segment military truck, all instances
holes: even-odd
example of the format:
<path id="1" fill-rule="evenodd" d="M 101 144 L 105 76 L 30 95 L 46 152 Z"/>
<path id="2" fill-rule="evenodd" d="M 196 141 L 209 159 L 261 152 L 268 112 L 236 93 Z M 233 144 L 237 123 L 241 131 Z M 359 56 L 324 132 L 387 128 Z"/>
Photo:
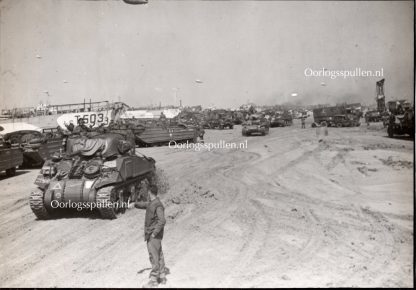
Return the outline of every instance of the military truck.
<path id="1" fill-rule="evenodd" d="M 232 116 L 233 124 L 236 125 L 240 125 L 244 122 L 245 118 L 245 112 L 240 110 L 237 110 L 232 112 Z"/>
<path id="2" fill-rule="evenodd" d="M 181 123 L 187 125 L 195 125 L 202 126 L 202 124 L 204 120 L 204 116 L 201 112 L 197 111 L 198 112 L 190 111 L 181 111 L 177 116 L 173 118 L 173 121 L 177 123 Z"/>
<path id="3" fill-rule="evenodd" d="M 390 113 L 389 120 L 387 127 L 387 132 L 389 137 L 394 137 L 394 135 L 402 135 L 406 134 L 414 138 L 415 130 L 414 107 L 411 107 L 409 102 L 406 102 L 404 99 L 399 101 L 392 101 L 388 102 L 388 109 Z"/>
<path id="4" fill-rule="evenodd" d="M 147 187 L 155 183 L 155 159 L 142 155 L 136 155 L 134 148 L 134 141 L 121 133 L 109 132 L 102 133 L 95 131 L 83 136 L 72 136 L 67 139 L 65 152 L 56 152 L 53 157 L 45 162 L 35 182 L 37 188 L 30 193 L 30 208 L 38 219 L 50 219 L 63 208 L 74 208 L 78 210 L 97 209 L 103 219 L 114 219 L 126 211 L 129 203 L 139 200 L 148 200 Z"/>
<path id="5" fill-rule="evenodd" d="M 335 115 L 328 125 L 330 127 L 351 127 L 360 126 L 360 124 L 359 119 L 354 116 L 354 115 L 349 114 L 345 114 L 343 115 Z"/>
<path id="6" fill-rule="evenodd" d="M 367 111 L 364 116 L 366 123 L 375 122 L 380 122 L 382 120 L 382 116 L 380 112 L 376 110 L 370 110 L 372 111 Z"/>
<path id="7" fill-rule="evenodd" d="M 331 107 L 325 107 L 317 108 L 313 109 L 314 122 L 312 123 L 312 127 L 321 126 L 325 126 L 340 127 L 337 125 L 341 122 L 335 122 L 335 116 L 338 116 L 336 120 L 340 121 L 340 116 L 344 116 L 348 119 L 354 120 L 350 122 L 344 122 L 341 124 L 349 124 L 349 126 L 355 126 L 359 125 L 359 120 L 362 114 L 360 109 L 361 105 L 359 104 L 351 104 L 349 105 L 345 104 L 343 105 L 339 105 Z"/>
<path id="8" fill-rule="evenodd" d="M 19 148 L 12 148 L 10 144 L 6 142 L 1 138 L 0 139 L 0 172 L 5 171 L 7 177 L 15 176 L 17 167 L 22 165 L 23 161 L 23 153 L 21 149 Z"/>
<path id="9" fill-rule="evenodd" d="M 17 146 L 23 149 L 23 167 L 32 167 L 41 166 L 46 159 L 50 158 L 53 153 L 61 148 L 63 141 L 63 136 L 55 137 L 48 137 L 51 136 L 44 133 L 32 130 L 22 130 L 3 135 L 4 140 L 8 142 L 13 146 Z"/>
<path id="10" fill-rule="evenodd" d="M 271 118 L 270 123 L 270 127 L 282 127 L 289 126 L 293 124 L 293 117 L 286 111 L 284 112 L 276 112 Z"/>
<path id="11" fill-rule="evenodd" d="M 214 110 L 210 111 L 207 111 L 204 119 L 203 128 L 206 129 L 233 129 L 234 125 L 233 115 L 231 111 L 223 110 Z"/>
<path id="12" fill-rule="evenodd" d="M 203 124 L 204 124 L 204 115 L 198 111 L 198 112 L 187 111 L 183 111 L 174 118 L 169 122 L 170 125 L 174 125 L 185 126 L 185 127 L 193 129 L 197 131 L 197 141 L 199 141 L 203 142 L 205 132 Z"/>
<path id="13" fill-rule="evenodd" d="M 23 123 L 14 123 L 10 124 L 1 124 L 1 127 L 5 129 L 0 131 L 0 134 L 4 142 L 9 143 L 11 147 L 18 147 L 22 149 L 23 155 L 23 167 L 32 167 L 41 166 L 46 159 L 50 158 L 53 153 L 62 147 L 64 136 L 56 128 L 54 129 L 48 128 L 44 130 L 32 125 Z"/>

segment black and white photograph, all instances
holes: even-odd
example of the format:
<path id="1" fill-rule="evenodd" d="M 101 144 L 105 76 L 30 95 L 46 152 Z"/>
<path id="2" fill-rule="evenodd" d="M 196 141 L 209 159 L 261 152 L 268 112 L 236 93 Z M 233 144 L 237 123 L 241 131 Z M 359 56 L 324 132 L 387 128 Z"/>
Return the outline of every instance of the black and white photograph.
<path id="1" fill-rule="evenodd" d="M 414 1 L 175 0 L 0 0 L 0 288 L 339 288 L 413 288 L 415 275 L 414 234 L 415 179 L 414 161 L 415 109 L 414 40 Z"/>

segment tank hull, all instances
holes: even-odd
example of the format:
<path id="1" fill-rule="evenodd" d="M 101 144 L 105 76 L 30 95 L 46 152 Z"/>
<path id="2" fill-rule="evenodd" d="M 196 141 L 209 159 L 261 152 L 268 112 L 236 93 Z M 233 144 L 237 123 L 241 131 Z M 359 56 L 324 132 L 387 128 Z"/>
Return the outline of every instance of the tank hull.
<path id="1" fill-rule="evenodd" d="M 38 188 L 30 194 L 30 207 L 38 219 L 47 219 L 64 209 L 89 210 L 98 209 L 104 219 L 114 219 L 128 207 L 128 203 L 136 201 L 138 197 L 144 194 L 139 190 L 144 188 L 142 183 L 146 180 L 147 184 L 154 184 L 155 168 L 155 160 L 149 157 L 137 155 L 134 151 L 134 145 L 128 140 L 130 136 L 112 132 L 100 134 L 92 134 L 88 137 L 82 136 L 67 139 L 65 153 L 54 154 L 51 160 L 47 160 L 43 166 L 35 182 Z"/>

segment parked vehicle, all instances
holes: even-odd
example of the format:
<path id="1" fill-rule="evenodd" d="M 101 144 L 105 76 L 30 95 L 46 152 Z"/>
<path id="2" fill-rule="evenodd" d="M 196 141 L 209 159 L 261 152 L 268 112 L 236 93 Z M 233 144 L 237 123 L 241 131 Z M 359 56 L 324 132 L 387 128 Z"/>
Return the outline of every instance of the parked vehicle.
<path id="1" fill-rule="evenodd" d="M 415 132 L 414 106 L 413 109 L 408 102 L 402 101 L 403 102 L 397 101 L 392 101 L 388 103 L 390 113 L 389 122 L 387 128 L 387 132 L 389 137 L 394 137 L 394 135 L 402 135 L 406 134 L 414 138 Z"/>
<path id="2" fill-rule="evenodd" d="M 337 115 L 329 122 L 328 126 L 337 127 L 351 127 L 360 126 L 360 123 L 358 118 L 357 118 L 353 115 Z"/>
<path id="3" fill-rule="evenodd" d="M 371 111 L 367 111 L 364 116 L 366 121 L 366 123 L 375 122 L 380 122 L 382 119 L 381 113 L 379 111 L 373 110 Z"/>
<path id="4" fill-rule="evenodd" d="M 178 123 L 172 124 L 168 121 L 151 121 L 142 123 L 136 120 L 134 121 L 125 119 L 126 124 L 133 132 L 135 136 L 135 143 L 140 147 L 167 145 L 171 142 L 190 142 L 194 143 L 203 139 L 204 134 L 204 130 L 198 126 L 188 125 Z"/>
<path id="5" fill-rule="evenodd" d="M 333 119 L 337 116 L 339 122 L 340 120 L 340 116 L 347 116 L 348 119 L 353 119 L 354 121 L 348 123 L 352 126 L 357 126 L 357 121 L 359 124 L 359 120 L 362 114 L 363 113 L 359 110 L 360 104 L 353 104 L 349 105 L 340 105 L 331 107 L 327 107 L 317 108 L 313 110 L 314 122 L 311 127 L 322 126 L 337 126 L 337 122 Z M 343 124 L 349 122 L 340 122 Z"/>
<path id="6" fill-rule="evenodd" d="M 150 185 L 155 185 L 155 159 L 143 155 L 139 156 L 135 153 L 133 141 L 120 134 L 112 132 L 108 133 L 101 133 L 96 131 L 90 133 L 86 136 L 74 136 L 68 139 L 65 152 L 58 152 L 45 162 L 35 182 L 38 188 L 30 193 L 30 208 L 39 220 L 52 218 L 54 214 L 60 211 L 57 205 L 67 203 L 78 204 L 77 210 L 97 208 L 104 219 L 115 219 L 120 214 L 125 212 L 129 203 L 139 200 L 148 200 L 146 188 Z"/>
<path id="7" fill-rule="evenodd" d="M 213 110 L 206 112 L 206 115 L 204 119 L 203 128 L 206 129 L 233 129 L 234 124 L 233 115 L 231 111 L 223 110 Z"/>
<path id="8" fill-rule="evenodd" d="M 293 117 L 287 112 L 283 112 L 285 113 L 277 113 L 271 117 L 270 123 L 270 127 L 282 127 L 289 126 L 293 124 Z"/>
<path id="9" fill-rule="evenodd" d="M 6 175 L 6 176 L 10 177 L 15 175 L 16 173 L 16 169 L 17 167 L 22 165 L 23 161 L 23 153 L 21 149 L 19 148 L 12 148 L 11 145 L 6 142 L 2 140 L 0 140 L 0 172 L 5 171 Z"/>
<path id="10" fill-rule="evenodd" d="M 23 123 L 15 123 L 13 124 L 1 124 L 1 126 L 7 129 L 0 132 L 4 141 L 10 144 L 11 147 L 18 147 L 22 149 L 23 153 L 23 162 L 22 166 L 27 167 L 41 166 L 45 160 L 50 158 L 52 154 L 62 148 L 64 136 L 56 132 L 52 133 L 51 129 L 45 129 L 45 131 L 32 125 Z"/>
<path id="11" fill-rule="evenodd" d="M 249 119 L 242 124 L 242 134 L 243 136 L 247 136 L 255 134 L 265 135 L 269 133 L 269 131 L 270 123 L 264 117 L 257 115 L 253 115 L 249 117 Z"/>

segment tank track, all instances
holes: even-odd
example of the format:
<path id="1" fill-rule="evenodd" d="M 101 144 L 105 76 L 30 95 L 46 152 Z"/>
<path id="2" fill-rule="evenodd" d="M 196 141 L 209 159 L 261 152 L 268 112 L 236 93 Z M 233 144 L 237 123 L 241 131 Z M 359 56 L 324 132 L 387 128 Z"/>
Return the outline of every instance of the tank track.
<path id="1" fill-rule="evenodd" d="M 43 220 L 49 219 L 50 218 L 50 214 L 49 213 L 45 207 L 43 198 L 44 194 L 42 191 L 32 191 L 30 195 L 30 199 L 29 201 L 30 207 L 31 209 L 38 219 Z"/>
<path id="2" fill-rule="evenodd" d="M 98 207 L 98 204 L 107 204 L 111 202 L 111 193 L 114 187 L 110 186 L 106 187 L 105 187 L 98 190 L 96 199 L 97 205 Z M 113 208 L 107 207 L 100 207 L 99 210 L 100 213 L 103 219 L 116 219 L 117 215 Z"/>

